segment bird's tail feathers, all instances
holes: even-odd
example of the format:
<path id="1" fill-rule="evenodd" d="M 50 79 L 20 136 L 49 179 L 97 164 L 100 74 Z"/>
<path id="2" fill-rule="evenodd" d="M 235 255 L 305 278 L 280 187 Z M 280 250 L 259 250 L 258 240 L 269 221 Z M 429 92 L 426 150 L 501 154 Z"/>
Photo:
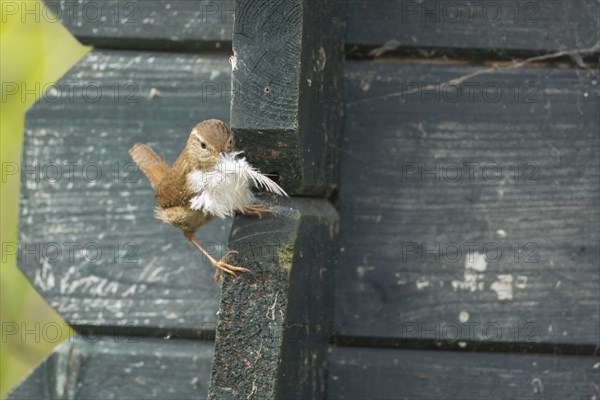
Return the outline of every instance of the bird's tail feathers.
<path id="1" fill-rule="evenodd" d="M 161 180 L 166 176 L 169 171 L 168 165 L 156 154 L 152 148 L 144 144 L 136 143 L 129 151 L 130 156 L 140 169 L 146 176 L 154 189 L 156 189 Z"/>

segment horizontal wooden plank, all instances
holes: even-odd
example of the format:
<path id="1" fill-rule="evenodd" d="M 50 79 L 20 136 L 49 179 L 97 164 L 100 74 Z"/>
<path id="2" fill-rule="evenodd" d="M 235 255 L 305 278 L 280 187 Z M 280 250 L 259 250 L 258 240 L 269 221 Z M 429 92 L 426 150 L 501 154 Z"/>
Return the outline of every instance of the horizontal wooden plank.
<path id="1" fill-rule="evenodd" d="M 600 26 L 598 21 L 599 5 L 596 0 L 492 0 L 470 1 L 420 0 L 352 0 L 347 3 L 347 37 L 348 51 L 353 54 L 376 56 L 393 53 L 435 57 L 446 55 L 488 55 L 498 56 L 523 55 L 589 48 L 597 44 L 600 39 L 598 34 Z M 552 27 L 552 35 L 548 31 L 548 27 Z"/>
<path id="2" fill-rule="evenodd" d="M 328 399 L 433 399 L 437 400 L 522 399 L 595 399 L 600 395 L 597 383 L 600 378 L 600 364 L 597 358 L 554 355 L 530 355 L 429 351 L 352 348 L 335 348 L 331 356 L 331 366 L 328 385 Z"/>
<path id="3" fill-rule="evenodd" d="M 7 397 L 11 400 L 36 400 L 44 398 L 61 399 L 94 399 L 103 400 L 116 398 L 121 399 L 205 399 L 207 395 L 213 352 L 214 342 L 177 340 L 143 339 L 117 335 L 107 336 L 75 336 L 60 345 Z"/>
<path id="4" fill-rule="evenodd" d="M 230 50 L 235 5 L 233 0 L 221 0 L 217 1 L 207 0 L 192 1 L 188 0 L 80 0 L 76 1 L 44 0 L 48 11 L 39 11 L 44 18 L 51 21 L 60 20 L 81 43 L 100 48 L 175 50 Z"/>
<path id="5" fill-rule="evenodd" d="M 598 40 L 598 3 L 593 0 L 514 0 L 466 2 L 445 2 L 441 0 L 378 0 L 372 1 L 355 0 L 346 2 L 347 36 L 348 51 L 352 54 L 378 56 L 386 53 L 413 54 L 429 57 L 454 54 L 485 53 L 500 56 L 551 52 L 568 49 L 580 49 L 592 47 Z M 39 16 L 50 21 L 60 20 L 82 43 L 101 48 L 194 50 L 230 50 L 236 3 L 232 0 L 213 1 L 165 0 L 81 0 L 74 2 L 55 0 L 44 0 L 47 10 L 37 9 Z M 319 19 L 328 19 L 343 3 L 338 1 L 318 5 L 317 10 Z M 21 6 L 10 12 L 36 12 L 30 7 Z M 557 27 L 553 35 L 547 35 L 547 26 Z"/>
<path id="6" fill-rule="evenodd" d="M 212 117 L 228 121 L 229 99 L 230 67 L 226 57 L 116 51 L 93 51 L 78 64 L 27 113 L 25 133 L 20 206 L 20 228 L 18 265 L 40 293 L 69 323 L 94 329 L 116 325 L 144 334 L 193 333 L 202 330 L 214 331 L 220 291 L 212 279 L 214 269 L 177 229 L 162 223 L 154 218 L 154 193 L 147 179 L 135 167 L 127 151 L 136 142 L 148 143 L 169 163 L 173 162 L 183 147 L 191 129 L 198 122 Z M 199 230 L 196 238 L 217 256 L 226 250 L 231 220 L 216 220 Z"/>
<path id="7" fill-rule="evenodd" d="M 600 341 L 600 304 L 598 259 L 600 232 L 599 143 L 599 121 L 598 70 L 529 67 L 474 76 L 458 85 L 442 84 L 459 77 L 478 73 L 483 68 L 457 64 L 434 64 L 383 61 L 349 62 L 346 68 L 346 114 L 341 160 L 340 206 L 341 220 L 341 249 L 336 291 L 336 322 L 341 336 L 401 340 L 466 342 L 577 344 L 594 348 Z M 456 338 L 454 325 L 461 330 Z"/>
<path id="8" fill-rule="evenodd" d="M 598 41 L 598 3 L 593 0 L 485 0 L 476 2 L 432 0 L 355 0 L 344 2 L 338 0 L 317 5 L 319 19 L 331 19 L 338 9 L 346 8 L 347 32 L 346 39 L 348 51 L 352 54 L 379 56 L 387 53 L 408 54 L 430 57 L 455 54 L 484 53 L 500 56 L 551 52 L 568 49 L 592 48 Z M 40 17 L 53 22 L 59 20 L 83 43 L 100 48 L 189 50 L 231 49 L 235 4 L 233 0 L 203 1 L 175 0 L 81 0 L 74 2 L 55 0 L 44 0 L 47 10 L 36 10 Z M 15 9 L 6 11 L 27 13 L 32 8 L 15 5 Z M 547 26 L 556 27 L 554 35 L 548 35 Z"/>

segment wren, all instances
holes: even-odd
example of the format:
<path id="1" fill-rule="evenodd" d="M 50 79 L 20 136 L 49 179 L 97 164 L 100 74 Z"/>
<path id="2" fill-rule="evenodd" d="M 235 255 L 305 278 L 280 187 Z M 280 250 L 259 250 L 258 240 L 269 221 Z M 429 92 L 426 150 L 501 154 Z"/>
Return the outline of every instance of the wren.
<path id="1" fill-rule="evenodd" d="M 250 272 L 247 268 L 231 265 L 224 261 L 236 251 L 228 251 L 219 261 L 214 258 L 195 241 L 196 230 L 216 218 L 224 218 L 232 216 L 237 212 L 256 215 L 260 217 L 265 213 L 274 213 L 260 204 L 254 204 L 253 186 L 282 196 L 287 196 L 286 192 L 277 184 L 254 168 L 241 156 L 242 152 L 235 152 L 234 134 L 225 123 L 219 120 L 211 119 L 199 123 L 192 129 L 185 146 L 173 165 L 169 167 L 150 147 L 144 144 L 135 144 L 129 151 L 131 157 L 148 179 L 155 192 L 156 216 L 159 220 L 178 228 L 183 232 L 184 237 L 208 258 L 215 270 L 214 280 L 219 283 L 221 271 L 234 276 L 238 273 Z"/>

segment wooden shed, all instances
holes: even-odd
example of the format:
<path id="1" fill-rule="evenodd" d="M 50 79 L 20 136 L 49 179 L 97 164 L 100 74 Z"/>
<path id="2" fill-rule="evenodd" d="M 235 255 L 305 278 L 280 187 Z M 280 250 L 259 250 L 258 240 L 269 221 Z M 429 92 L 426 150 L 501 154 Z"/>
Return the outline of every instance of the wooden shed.
<path id="1" fill-rule="evenodd" d="M 27 113 L 23 163 L 39 166 L 42 179 L 28 174 L 20 192 L 19 267 L 52 307 L 78 332 L 59 347 L 8 397 L 12 399 L 516 399 L 600 399 L 600 90 L 600 3 L 595 0 L 235 0 L 45 0 L 46 4 L 81 42 L 95 48 Z M 198 231 L 197 239 L 216 256 L 234 248 L 252 272 L 214 284 L 211 267 L 174 228 L 154 220 L 153 190 L 126 153 L 135 142 L 149 143 L 169 163 L 174 161 L 195 123 L 212 117 L 230 123 L 239 147 L 259 170 L 274 175 L 291 198 L 260 197 L 278 214 L 260 219 L 244 216 L 212 223 Z M 60 179 L 45 179 L 48 166 L 62 172 Z"/>

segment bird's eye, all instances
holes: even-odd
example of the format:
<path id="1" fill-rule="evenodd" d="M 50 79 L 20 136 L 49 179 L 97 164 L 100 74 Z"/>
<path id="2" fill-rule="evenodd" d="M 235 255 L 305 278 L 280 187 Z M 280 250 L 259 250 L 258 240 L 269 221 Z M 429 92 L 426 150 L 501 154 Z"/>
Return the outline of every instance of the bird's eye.
<path id="1" fill-rule="evenodd" d="M 203 142 L 201 142 L 201 147 L 202 149 L 206 149 L 207 147 L 207 145 Z"/>

